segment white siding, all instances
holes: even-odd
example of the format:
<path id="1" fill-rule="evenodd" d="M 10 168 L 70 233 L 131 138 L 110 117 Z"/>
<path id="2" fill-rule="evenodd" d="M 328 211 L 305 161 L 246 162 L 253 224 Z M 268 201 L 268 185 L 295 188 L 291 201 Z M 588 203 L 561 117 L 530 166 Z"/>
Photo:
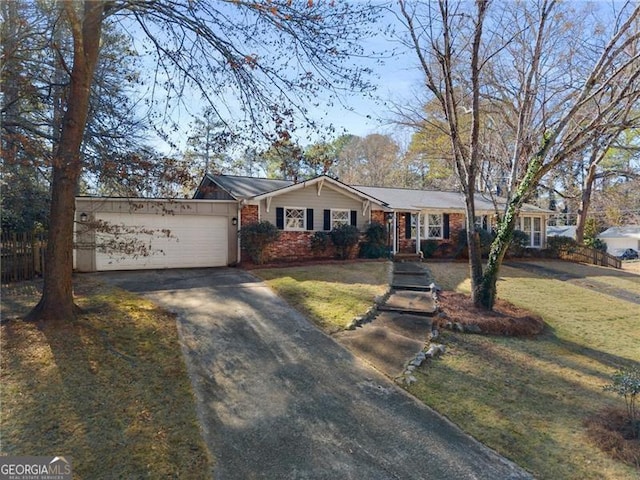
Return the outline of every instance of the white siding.
<path id="1" fill-rule="evenodd" d="M 357 213 L 357 227 L 362 230 L 369 221 L 370 217 L 370 211 L 368 209 L 363 217 L 363 203 L 361 200 L 352 198 L 324 184 L 318 196 L 317 185 L 312 185 L 308 187 L 273 197 L 268 212 L 266 210 L 266 206 L 267 202 L 263 200 L 260 205 L 261 219 L 276 224 L 276 208 L 281 207 L 285 207 L 314 208 L 314 230 L 319 231 L 323 230 L 323 213 L 325 209 L 338 209 L 355 210 Z"/>
<path id="2" fill-rule="evenodd" d="M 605 242 L 607 246 L 607 253 L 617 256 L 622 254 L 626 249 L 631 248 L 635 250 L 640 250 L 640 240 L 634 238 L 628 237 L 619 237 L 617 238 L 602 238 L 601 240 Z"/>

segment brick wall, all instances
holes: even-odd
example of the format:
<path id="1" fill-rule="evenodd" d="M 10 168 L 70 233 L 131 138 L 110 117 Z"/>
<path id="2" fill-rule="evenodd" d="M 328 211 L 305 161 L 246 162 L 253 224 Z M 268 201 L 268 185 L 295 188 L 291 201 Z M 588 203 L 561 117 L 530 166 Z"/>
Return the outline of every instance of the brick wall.
<path id="1" fill-rule="evenodd" d="M 319 259 L 332 259 L 336 257 L 336 251 L 335 247 L 330 240 L 326 250 L 319 252 L 311 251 L 311 239 L 315 232 L 281 231 L 278 241 L 267 247 L 266 254 L 267 261 L 275 261 L 279 262 L 312 260 Z M 349 258 L 357 258 L 358 252 L 358 245 L 350 253 Z"/>
<path id="2" fill-rule="evenodd" d="M 384 225 L 385 223 L 385 212 L 381 210 L 372 210 L 371 215 L 371 222 L 376 222 Z"/>
<path id="3" fill-rule="evenodd" d="M 259 221 L 258 205 L 246 205 L 242 207 L 241 214 L 241 227 L 251 223 L 255 223 Z"/>
<path id="4" fill-rule="evenodd" d="M 450 239 L 454 242 L 457 238 L 458 232 L 466 228 L 465 221 L 465 215 L 462 213 L 452 213 L 449 215 Z"/>
<path id="5" fill-rule="evenodd" d="M 315 232 L 303 231 L 282 231 L 279 240 L 266 248 L 266 262 L 280 262 L 335 258 L 336 254 L 335 248 L 330 241 L 326 250 L 322 252 L 315 252 L 311 250 L 311 238 Z M 465 228 L 465 216 L 461 213 L 450 213 L 449 220 L 450 238 L 439 241 L 441 247 L 436 251 L 435 256 L 450 256 L 456 248 L 458 232 Z M 397 217 L 397 222 L 399 245 L 399 252 L 415 252 L 415 239 L 405 239 L 405 232 L 407 227 L 405 214 L 399 213 Z M 258 207 L 254 205 L 247 205 L 242 208 L 242 225 L 258 221 Z M 371 221 L 386 225 L 386 213 L 380 210 L 373 210 L 371 216 Z M 360 247 L 356 246 L 350 254 L 350 258 L 356 258 Z M 249 262 L 249 257 L 244 251 L 242 257 L 243 262 Z"/>

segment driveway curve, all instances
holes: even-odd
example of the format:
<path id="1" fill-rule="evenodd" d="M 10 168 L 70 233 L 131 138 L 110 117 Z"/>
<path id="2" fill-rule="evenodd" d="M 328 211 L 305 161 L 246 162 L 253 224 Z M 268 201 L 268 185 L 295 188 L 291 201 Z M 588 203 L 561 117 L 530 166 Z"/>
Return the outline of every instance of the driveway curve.
<path id="1" fill-rule="evenodd" d="M 264 283 L 249 273 L 236 269 L 196 269 L 105 273 L 97 274 L 102 279 L 144 296 L 177 314 L 179 330 L 206 442 L 215 458 L 213 476 L 217 479 L 516 479 L 532 478 L 529 474 L 465 434 L 447 420 L 419 402 L 323 333 L 271 291 Z"/>

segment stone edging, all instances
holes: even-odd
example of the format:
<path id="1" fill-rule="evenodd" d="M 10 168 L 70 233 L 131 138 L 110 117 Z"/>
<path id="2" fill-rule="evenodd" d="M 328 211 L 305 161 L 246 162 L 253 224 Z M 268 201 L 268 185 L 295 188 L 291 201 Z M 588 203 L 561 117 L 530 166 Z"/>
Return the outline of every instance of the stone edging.
<path id="1" fill-rule="evenodd" d="M 375 297 L 373 305 L 362 315 L 353 318 L 350 323 L 346 326 L 345 330 L 354 330 L 366 323 L 371 323 L 378 314 L 378 306 L 385 304 L 391 295 L 393 290 L 391 286 L 392 282 L 393 268 L 393 263 L 389 261 L 388 268 L 388 275 L 389 279 L 385 293 L 376 297 Z"/>
<path id="2" fill-rule="evenodd" d="M 429 359 L 436 358 L 442 354 L 446 353 L 446 346 L 433 341 L 439 337 L 439 331 L 433 327 L 429 337 L 425 343 L 425 347 L 412 359 L 408 362 L 404 370 L 395 380 L 398 383 L 409 385 L 418 381 L 417 379 L 413 374 L 416 368 L 418 368 Z M 437 292 L 441 290 L 432 282 L 431 287 L 432 294 L 436 302 L 436 306 L 439 310 Z"/>

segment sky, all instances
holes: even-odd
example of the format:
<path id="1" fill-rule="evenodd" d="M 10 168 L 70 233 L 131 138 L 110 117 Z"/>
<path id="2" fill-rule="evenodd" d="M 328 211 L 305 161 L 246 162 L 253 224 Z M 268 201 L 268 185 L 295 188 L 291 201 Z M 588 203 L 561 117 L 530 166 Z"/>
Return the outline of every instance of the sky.
<path id="1" fill-rule="evenodd" d="M 345 133 L 363 136 L 373 133 L 390 133 L 402 141 L 408 141 L 409 134 L 405 131 L 399 131 L 397 126 L 393 123 L 389 102 L 403 103 L 416 96 L 413 93 L 419 86 L 422 75 L 416 67 L 416 61 L 410 52 L 400 50 L 398 44 L 381 33 L 373 38 L 363 39 L 365 51 L 395 51 L 390 55 L 386 55 L 382 63 L 366 59 L 358 61 L 375 70 L 369 80 L 376 86 L 376 90 L 370 94 L 346 94 L 331 106 L 326 106 L 320 97 L 320 107 L 310 109 L 310 117 L 315 120 L 325 119 L 335 127 L 335 136 Z M 152 142 L 155 148 L 164 153 L 178 153 L 185 150 L 186 140 L 190 134 L 193 118 L 190 113 L 199 113 L 201 101 L 199 93 L 186 91 L 184 97 L 182 106 L 175 107 L 169 114 L 180 126 L 179 131 L 172 133 L 170 140 L 177 146 L 173 148 L 167 143 L 155 137 Z M 310 142 L 307 137 L 311 137 L 312 141 L 320 140 L 321 137 L 303 129 L 297 139 L 303 147 Z M 389 12 L 381 19 L 381 25 L 393 21 L 393 16 Z M 152 64 L 146 64 L 150 72 L 155 68 Z"/>

